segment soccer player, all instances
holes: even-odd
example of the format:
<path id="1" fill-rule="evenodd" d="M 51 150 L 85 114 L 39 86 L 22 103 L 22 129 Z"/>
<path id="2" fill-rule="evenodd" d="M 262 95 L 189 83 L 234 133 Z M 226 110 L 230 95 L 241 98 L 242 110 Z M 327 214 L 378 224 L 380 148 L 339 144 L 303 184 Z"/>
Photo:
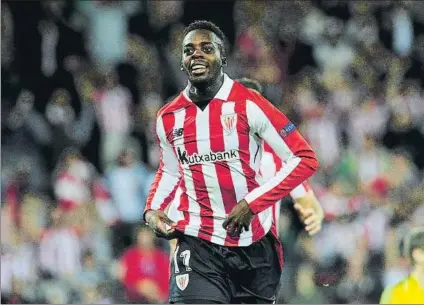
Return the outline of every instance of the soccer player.
<path id="1" fill-rule="evenodd" d="M 409 277 L 406 278 L 395 285 L 386 288 L 383 293 L 379 304 L 424 304 L 424 227 L 419 227 L 414 229 L 406 236 L 404 246 L 405 252 L 408 256 L 413 266 L 413 270 Z"/>
<path id="2" fill-rule="evenodd" d="M 324 217 L 324 212 L 312 189 L 307 181 L 304 182 L 291 191 L 290 195 L 294 202 L 294 207 L 301 219 L 309 235 L 313 235 L 320 231 Z M 283 163 L 279 157 L 275 154 L 267 143 L 263 143 L 260 170 L 261 176 L 267 179 L 271 178 L 282 168 Z M 235 80 L 248 88 L 254 90 L 260 94 L 263 94 L 262 87 L 258 81 L 246 77 Z M 279 202 L 272 206 L 274 224 L 278 227 L 280 212 L 280 205 Z M 171 209 L 171 216 L 175 213 L 174 209 Z"/>
<path id="3" fill-rule="evenodd" d="M 301 219 L 309 235 L 313 235 L 320 231 L 324 217 L 324 212 L 308 182 L 304 181 L 301 185 L 297 186 L 290 194 L 294 202 L 294 207 Z M 279 157 L 275 154 L 267 143 L 263 143 L 261 151 L 262 154 L 259 173 L 266 179 L 271 179 L 282 168 L 283 163 Z M 262 87 L 258 81 L 245 77 L 244 78 L 238 79 L 236 81 L 249 89 L 254 90 L 259 94 L 263 93 Z M 166 212 L 167 216 L 173 221 L 177 221 L 181 216 L 173 200 L 168 206 Z M 272 206 L 273 213 L 272 213 L 275 226 L 278 227 L 280 212 L 280 202 L 278 202 Z M 177 239 L 172 239 L 169 241 L 170 247 L 170 252 L 171 260 L 177 245 Z"/>
<path id="4" fill-rule="evenodd" d="M 266 99 L 229 78 L 222 70 L 227 63 L 224 44 L 225 38 L 221 30 L 211 22 L 197 21 L 186 27 L 182 48 L 182 68 L 189 76 L 188 86 L 177 97 L 158 112 L 156 130 L 161 152 L 161 161 L 146 204 L 144 218 L 157 235 L 169 239 L 178 236 L 178 244 L 171 264 L 170 303 L 274 303 L 282 267 L 282 251 L 272 219 L 272 206 L 315 172 L 318 167 L 316 155 L 291 122 Z M 258 173 L 260 164 L 258 154 L 264 140 L 286 164 L 272 179 L 265 182 Z M 173 223 L 164 212 L 171 200 L 175 200 L 183 219 Z"/>

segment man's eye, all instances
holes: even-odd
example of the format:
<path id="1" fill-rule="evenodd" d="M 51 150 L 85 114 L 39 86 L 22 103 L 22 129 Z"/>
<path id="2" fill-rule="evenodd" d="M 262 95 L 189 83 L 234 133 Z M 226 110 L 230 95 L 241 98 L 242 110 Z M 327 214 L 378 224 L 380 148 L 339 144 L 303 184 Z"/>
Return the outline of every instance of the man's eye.
<path id="1" fill-rule="evenodd" d="M 189 55 L 193 53 L 193 50 L 191 49 L 185 49 L 184 52 L 185 54 Z"/>
<path id="2" fill-rule="evenodd" d="M 211 53 L 213 50 L 213 48 L 209 46 L 207 47 L 203 47 L 203 51 L 209 53 Z"/>

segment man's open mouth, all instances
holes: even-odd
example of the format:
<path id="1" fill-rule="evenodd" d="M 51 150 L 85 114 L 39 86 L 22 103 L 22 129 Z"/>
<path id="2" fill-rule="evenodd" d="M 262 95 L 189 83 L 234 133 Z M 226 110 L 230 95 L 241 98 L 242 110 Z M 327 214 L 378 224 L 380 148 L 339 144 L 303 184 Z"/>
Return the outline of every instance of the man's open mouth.
<path id="1" fill-rule="evenodd" d="M 207 65 L 206 65 L 202 63 L 196 63 L 191 66 L 191 73 L 194 74 L 201 74 L 205 73 L 207 69 Z"/>

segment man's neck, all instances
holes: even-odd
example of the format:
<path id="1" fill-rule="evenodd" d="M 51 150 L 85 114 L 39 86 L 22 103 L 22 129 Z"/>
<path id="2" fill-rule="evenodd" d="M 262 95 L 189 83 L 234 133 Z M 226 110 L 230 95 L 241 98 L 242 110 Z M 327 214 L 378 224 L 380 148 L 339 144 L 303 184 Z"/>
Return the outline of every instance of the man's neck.
<path id="1" fill-rule="evenodd" d="M 222 73 L 218 78 L 217 80 L 210 84 L 200 85 L 194 85 L 190 83 L 189 84 L 189 96 L 191 100 L 196 103 L 197 102 L 213 99 L 220 89 L 224 81 L 224 74 Z"/>
<path id="2" fill-rule="evenodd" d="M 424 267 L 420 266 L 415 266 L 413 272 L 412 271 L 412 276 L 417 280 L 420 287 L 424 288 Z"/>

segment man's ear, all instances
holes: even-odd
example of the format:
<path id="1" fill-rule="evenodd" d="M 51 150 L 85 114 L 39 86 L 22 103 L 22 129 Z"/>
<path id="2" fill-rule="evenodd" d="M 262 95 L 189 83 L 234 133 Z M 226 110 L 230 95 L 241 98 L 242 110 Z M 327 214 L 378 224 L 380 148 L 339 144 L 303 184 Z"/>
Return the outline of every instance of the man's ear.
<path id="1" fill-rule="evenodd" d="M 224 55 L 222 58 L 222 66 L 227 66 L 227 59 Z"/>
<path id="2" fill-rule="evenodd" d="M 219 44 L 219 48 L 222 64 L 222 66 L 227 66 L 227 60 L 226 51 L 224 45 Z"/>

